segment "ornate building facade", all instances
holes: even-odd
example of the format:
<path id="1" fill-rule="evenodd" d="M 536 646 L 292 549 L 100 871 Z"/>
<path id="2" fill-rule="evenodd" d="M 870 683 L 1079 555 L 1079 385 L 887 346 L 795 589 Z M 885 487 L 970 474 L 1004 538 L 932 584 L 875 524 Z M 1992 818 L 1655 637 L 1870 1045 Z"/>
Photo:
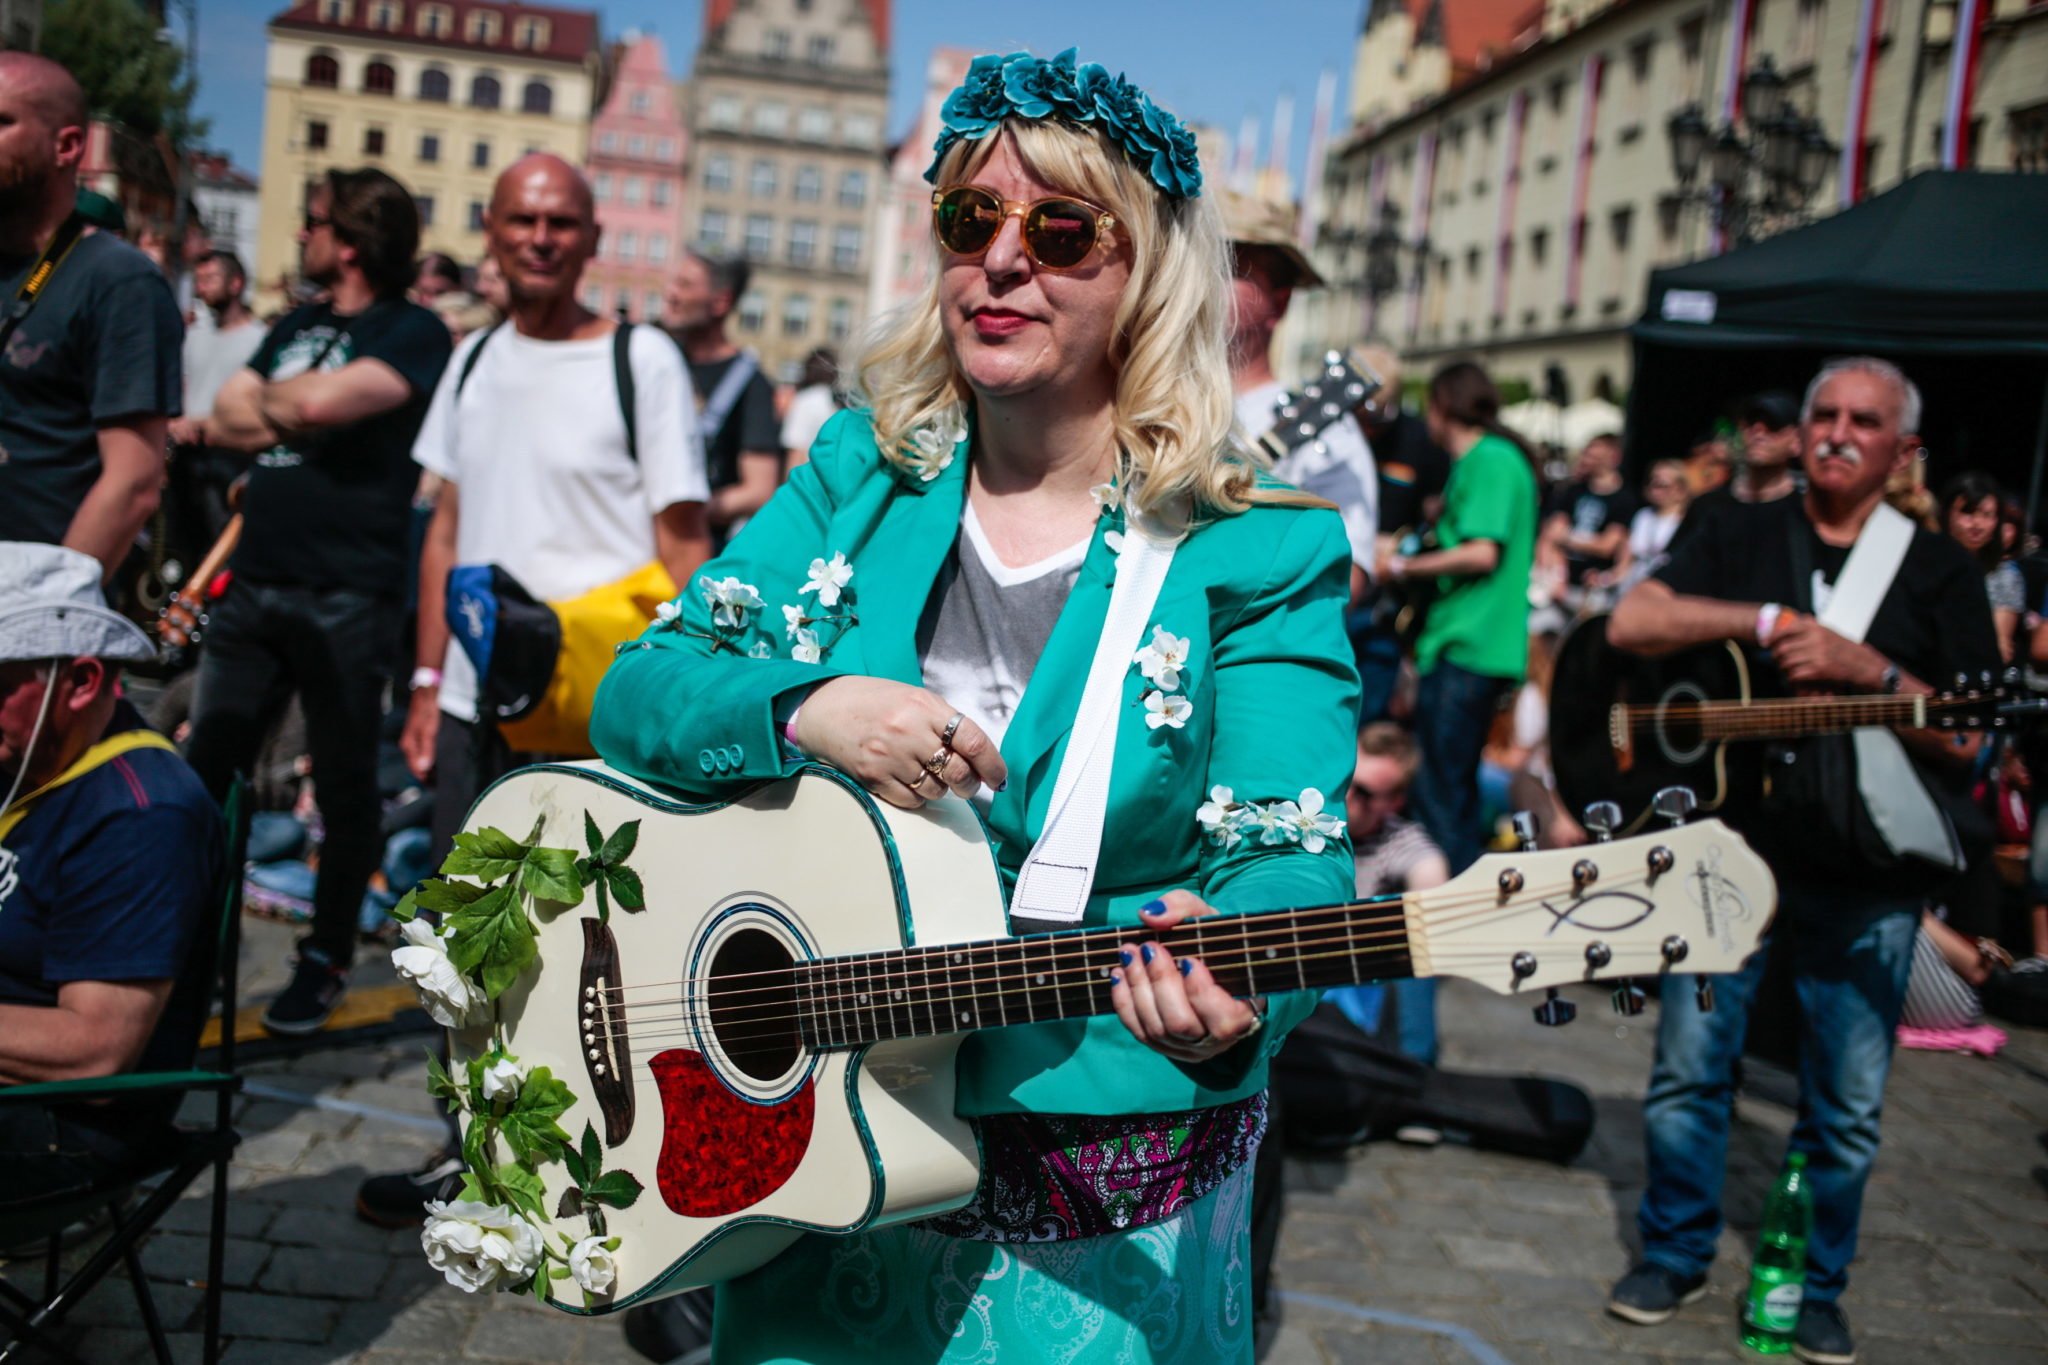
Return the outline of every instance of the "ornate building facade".
<path id="1" fill-rule="evenodd" d="M 644 322 L 659 321 L 661 291 L 683 241 L 685 126 L 660 39 L 650 35 L 630 35 L 622 41 L 605 104 L 592 122 L 587 169 L 603 233 L 598 254 L 583 277 L 583 302 L 594 311 Z"/>

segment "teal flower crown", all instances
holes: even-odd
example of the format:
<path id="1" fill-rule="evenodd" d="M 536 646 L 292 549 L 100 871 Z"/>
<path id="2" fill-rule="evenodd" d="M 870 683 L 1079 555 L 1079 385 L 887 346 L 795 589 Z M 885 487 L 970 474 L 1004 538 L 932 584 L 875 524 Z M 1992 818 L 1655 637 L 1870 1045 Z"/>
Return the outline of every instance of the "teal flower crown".
<path id="1" fill-rule="evenodd" d="M 1057 118 L 1078 126 L 1094 126 L 1119 146 L 1162 192 L 1177 198 L 1196 198 L 1201 194 L 1202 178 L 1194 135 L 1172 113 L 1162 109 L 1122 75 L 1113 77 L 1096 62 L 1077 66 L 1075 49 L 1070 48 L 1048 61 L 1023 52 L 975 57 L 962 84 L 951 93 L 940 111 L 944 127 L 934 145 L 934 159 L 924 178 L 935 184 L 940 162 L 954 143 L 981 139 L 995 131 L 1006 118 L 1038 119 Z"/>

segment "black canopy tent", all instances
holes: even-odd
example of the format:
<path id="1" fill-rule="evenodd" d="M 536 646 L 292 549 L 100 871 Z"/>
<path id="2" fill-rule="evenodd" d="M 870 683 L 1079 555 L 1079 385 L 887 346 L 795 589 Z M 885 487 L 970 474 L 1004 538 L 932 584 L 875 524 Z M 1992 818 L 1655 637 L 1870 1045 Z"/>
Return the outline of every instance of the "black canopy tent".
<path id="1" fill-rule="evenodd" d="M 1853 209 L 1725 255 L 1652 273 L 1645 314 L 1633 328 L 1635 367 L 1628 408 L 1628 460 L 1638 475 L 1649 459 L 1683 455 L 1692 439 L 1747 393 L 1776 386 L 1799 394 L 1824 360 L 1847 354 L 1877 354 L 1900 364 L 1926 399 L 1921 434 L 1929 451 L 1931 486 L 1966 468 L 1983 468 L 2026 497 L 2032 518 L 2048 446 L 2048 176 L 1937 171 L 1923 173 Z"/>

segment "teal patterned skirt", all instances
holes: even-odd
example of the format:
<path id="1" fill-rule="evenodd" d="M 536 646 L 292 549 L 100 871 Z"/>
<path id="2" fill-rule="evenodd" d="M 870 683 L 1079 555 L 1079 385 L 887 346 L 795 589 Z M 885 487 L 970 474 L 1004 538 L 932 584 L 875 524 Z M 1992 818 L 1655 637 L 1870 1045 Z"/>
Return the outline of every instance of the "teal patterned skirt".
<path id="1" fill-rule="evenodd" d="M 715 1317 L 714 1365 L 1182 1365 L 1249 1362 L 1253 1355 L 1249 1232 L 1252 1168 L 1248 1162 L 1206 1195 L 1164 1220 L 1120 1233 L 1063 1241 L 1009 1244 L 953 1238 L 914 1223 L 850 1237 L 805 1236 L 769 1265 L 719 1288 Z"/>

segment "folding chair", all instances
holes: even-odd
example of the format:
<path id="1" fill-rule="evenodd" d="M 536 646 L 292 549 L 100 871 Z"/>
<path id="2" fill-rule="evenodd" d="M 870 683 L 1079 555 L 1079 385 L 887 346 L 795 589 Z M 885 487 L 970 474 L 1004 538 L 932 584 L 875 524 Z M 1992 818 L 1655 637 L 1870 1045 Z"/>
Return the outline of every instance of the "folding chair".
<path id="1" fill-rule="evenodd" d="M 143 1324 L 160 1365 L 171 1365 L 170 1348 L 137 1252 L 138 1245 L 199 1175 L 213 1170 L 207 1279 L 204 1289 L 204 1361 L 213 1365 L 219 1360 L 229 1162 L 240 1137 L 232 1127 L 231 1105 L 243 1082 L 235 1072 L 233 1023 L 238 1005 L 237 976 L 244 859 L 248 829 L 245 782 L 237 777 L 226 804 L 227 844 L 226 886 L 210 961 L 204 944 L 188 969 L 218 976 L 223 1021 L 217 1070 L 130 1073 L 101 1078 L 0 1087 L 0 1103 L 60 1103 L 211 1092 L 216 1100 L 211 1128 L 175 1131 L 161 1147 L 140 1157 L 135 1167 L 94 1189 L 70 1192 L 0 1212 L 0 1244 L 18 1245 L 48 1238 L 40 1300 L 0 1278 L 0 1330 L 13 1335 L 0 1349 L 0 1362 L 10 1361 L 31 1343 L 67 1362 L 77 1358 L 57 1345 L 50 1331 L 118 1263 L 125 1265 Z M 102 1210 L 110 1217 L 111 1231 L 84 1264 L 60 1284 L 61 1231 Z M 158 1182 L 138 1206 L 124 1213 L 123 1207 L 140 1184 Z"/>

